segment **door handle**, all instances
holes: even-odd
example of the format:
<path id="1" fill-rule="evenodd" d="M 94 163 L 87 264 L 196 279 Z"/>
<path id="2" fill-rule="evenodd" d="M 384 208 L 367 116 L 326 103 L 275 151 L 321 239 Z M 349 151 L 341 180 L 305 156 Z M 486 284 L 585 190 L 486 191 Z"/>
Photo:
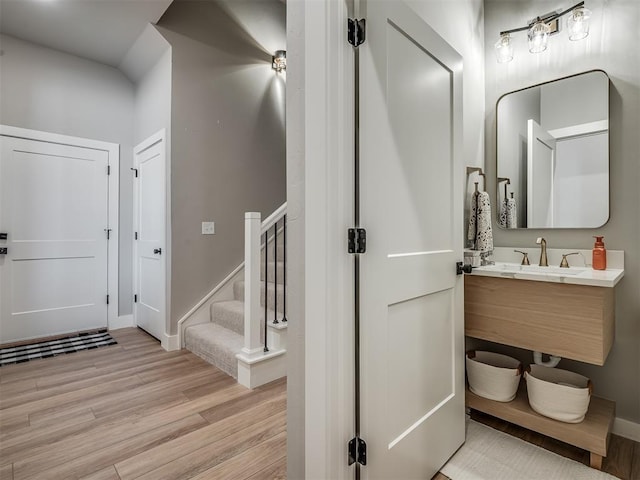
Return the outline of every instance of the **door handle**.
<path id="1" fill-rule="evenodd" d="M 160 254 L 162 253 L 162 249 L 160 248 L 155 248 L 153 251 L 154 254 Z"/>
<path id="2" fill-rule="evenodd" d="M 0 234 L 0 240 L 7 240 L 8 238 L 8 234 L 3 232 L 1 233 Z"/>

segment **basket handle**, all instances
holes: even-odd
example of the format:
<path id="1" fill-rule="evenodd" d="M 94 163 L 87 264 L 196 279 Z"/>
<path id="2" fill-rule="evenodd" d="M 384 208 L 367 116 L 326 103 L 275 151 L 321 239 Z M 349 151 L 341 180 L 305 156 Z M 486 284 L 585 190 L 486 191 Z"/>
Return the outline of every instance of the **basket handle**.
<path id="1" fill-rule="evenodd" d="M 592 395 L 593 391 L 593 384 L 591 380 L 589 378 L 587 385 L 588 391 L 590 396 Z"/>
<path id="2" fill-rule="evenodd" d="M 468 351 L 467 352 L 467 357 L 472 359 L 476 357 L 476 351 L 474 350 L 470 350 Z"/>

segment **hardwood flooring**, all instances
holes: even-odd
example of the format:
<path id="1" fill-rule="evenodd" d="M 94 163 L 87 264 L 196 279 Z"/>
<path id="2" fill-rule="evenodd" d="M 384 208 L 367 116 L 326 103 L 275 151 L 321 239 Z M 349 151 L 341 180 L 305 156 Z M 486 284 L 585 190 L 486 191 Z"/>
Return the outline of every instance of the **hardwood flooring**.
<path id="1" fill-rule="evenodd" d="M 274 480 L 286 478 L 286 381 L 277 381 L 251 391 L 237 384 L 234 380 L 187 351 L 165 352 L 156 341 L 138 329 L 123 329 L 110 332 L 117 341 L 117 345 L 0 368 L 0 480 L 43 479 L 126 480 L 130 479 L 167 480 L 192 479 Z M 604 459 L 603 470 L 624 480 L 640 480 L 640 443 L 613 435 L 608 456 Z M 587 452 L 473 410 L 472 419 L 588 465 Z M 449 480 L 440 472 L 433 479 Z"/>
<path id="2" fill-rule="evenodd" d="M 280 380 L 253 390 L 248 390 L 214 367 L 187 351 L 165 352 L 156 340 L 134 328 L 110 331 L 119 344 L 88 351 L 84 351 L 0 368 L 0 480 L 45 479 L 81 479 L 104 480 L 147 479 L 159 480 L 198 479 L 284 479 L 286 475 L 286 381 Z"/>

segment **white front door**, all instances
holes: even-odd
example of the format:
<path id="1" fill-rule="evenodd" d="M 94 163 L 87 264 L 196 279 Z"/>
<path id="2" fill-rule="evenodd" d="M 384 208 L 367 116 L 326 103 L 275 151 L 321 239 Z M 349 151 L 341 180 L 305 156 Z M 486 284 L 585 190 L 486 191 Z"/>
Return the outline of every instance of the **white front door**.
<path id="1" fill-rule="evenodd" d="M 134 296 L 134 318 L 137 325 L 164 343 L 166 328 L 165 281 L 166 261 L 165 218 L 166 206 L 165 145 L 164 132 L 155 135 L 135 148 L 134 153 L 134 167 L 135 171 L 134 186 Z"/>
<path id="2" fill-rule="evenodd" d="M 464 378 L 463 279 L 456 275 L 456 261 L 462 260 L 463 193 L 461 108 L 462 58 L 413 11 L 400 1 L 368 1 L 366 5 L 366 42 L 360 46 L 360 153 L 361 224 L 367 231 L 367 252 L 360 256 L 361 380 L 361 437 L 367 444 L 367 465 L 360 468 L 364 479 L 430 479 L 464 442 Z"/>
<path id="3" fill-rule="evenodd" d="M 7 253 L 0 256 L 0 343 L 46 336 L 107 326 L 108 185 L 108 152 L 101 150 L 4 136 L 0 136 L 0 232 L 8 234 L 6 240 L 0 239 L 0 248 L 7 248 Z"/>

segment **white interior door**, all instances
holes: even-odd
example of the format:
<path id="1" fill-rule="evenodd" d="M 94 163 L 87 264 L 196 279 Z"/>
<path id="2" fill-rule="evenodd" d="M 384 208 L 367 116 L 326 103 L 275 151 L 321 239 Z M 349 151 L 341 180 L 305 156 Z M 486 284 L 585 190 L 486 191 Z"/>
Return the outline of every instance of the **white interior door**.
<path id="1" fill-rule="evenodd" d="M 4 136 L 0 136 L 0 231 L 7 234 L 7 240 L 0 240 L 0 247 L 7 248 L 7 254 L 0 257 L 0 343 L 46 336 L 107 326 L 108 184 L 108 152 L 101 150 Z"/>
<path id="2" fill-rule="evenodd" d="M 430 479 L 464 442 L 464 346 L 462 296 L 463 278 L 456 276 L 455 262 L 462 259 L 463 242 L 461 100 L 462 58 L 419 17 L 400 1 L 369 1 L 366 8 L 367 40 L 360 48 L 361 224 L 367 231 L 367 252 L 361 256 L 361 436 L 367 443 L 367 464 L 361 471 L 364 479 Z"/>
<path id="3" fill-rule="evenodd" d="M 165 282 L 166 268 L 166 238 L 165 217 L 166 207 L 165 142 L 163 134 L 157 134 L 136 147 L 134 158 L 135 177 L 134 182 L 134 219 L 135 241 L 134 248 L 134 282 L 135 288 L 134 317 L 136 325 L 163 342 L 166 330 L 166 286 Z"/>
<path id="4" fill-rule="evenodd" d="M 527 167 L 527 228 L 548 228 L 554 226 L 553 203 L 554 177 L 556 145 L 556 140 L 533 119 L 528 119 Z"/>

